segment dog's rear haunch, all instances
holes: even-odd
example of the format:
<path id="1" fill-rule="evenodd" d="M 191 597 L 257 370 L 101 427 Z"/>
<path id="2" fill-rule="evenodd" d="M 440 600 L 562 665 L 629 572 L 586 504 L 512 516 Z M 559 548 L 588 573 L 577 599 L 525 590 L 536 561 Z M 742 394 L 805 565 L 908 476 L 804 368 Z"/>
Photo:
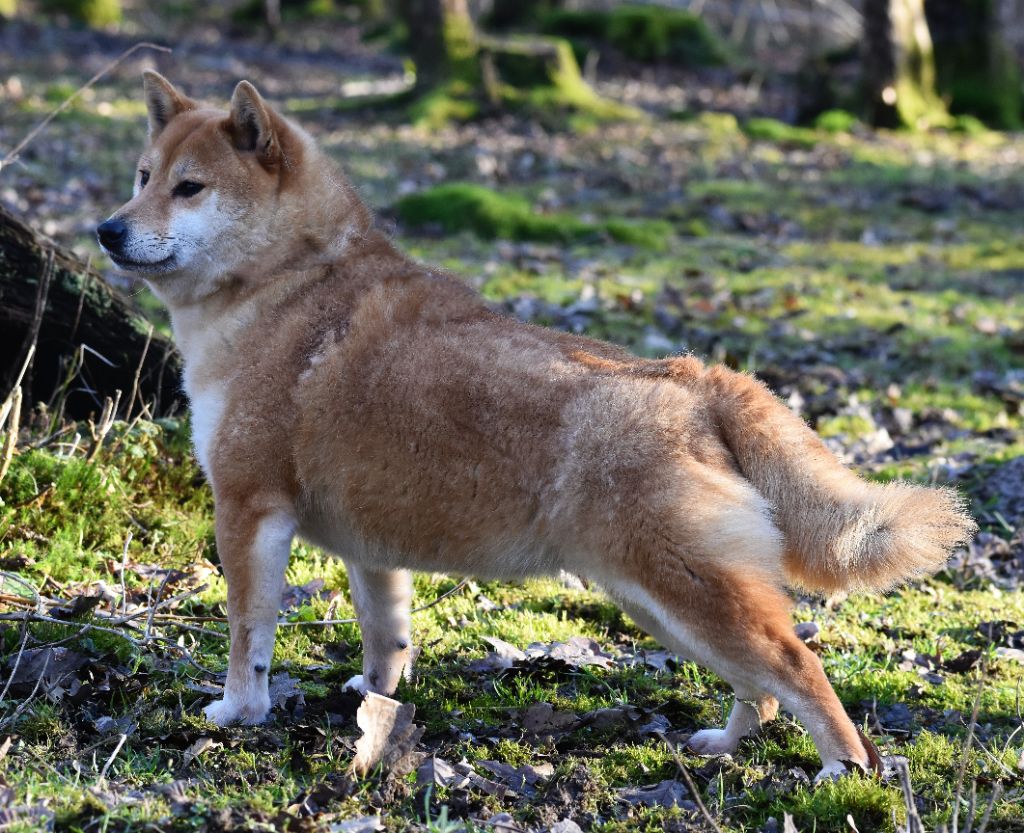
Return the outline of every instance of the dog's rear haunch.
<path id="1" fill-rule="evenodd" d="M 868 763 L 868 753 L 814 656 L 793 634 L 785 585 L 827 590 L 886 587 L 942 567 L 950 548 L 970 535 L 974 526 L 953 492 L 901 484 L 872 486 L 844 468 L 805 425 L 754 379 L 686 357 L 651 362 L 604 343 L 518 323 L 490 312 L 478 296 L 449 275 L 410 260 L 375 228 L 371 213 L 306 133 L 272 109 L 248 82 L 238 84 L 228 112 L 202 108 L 153 72 L 144 77 L 151 137 L 138 166 L 134 197 L 100 227 L 101 243 L 121 269 L 144 276 L 168 306 L 185 367 L 197 455 L 214 488 L 218 552 L 228 584 L 231 651 L 224 697 L 206 709 L 216 723 L 261 721 L 270 709 L 267 684 L 284 572 L 296 533 L 345 559 L 363 635 L 364 673 L 350 682 L 361 690 L 392 694 L 410 662 L 410 568 L 503 578 L 570 571 L 598 583 L 664 645 L 711 668 L 733 686 L 737 697 L 726 728 L 693 734 L 689 744 L 700 753 L 730 752 L 784 704 L 809 728 L 828 777 Z"/>

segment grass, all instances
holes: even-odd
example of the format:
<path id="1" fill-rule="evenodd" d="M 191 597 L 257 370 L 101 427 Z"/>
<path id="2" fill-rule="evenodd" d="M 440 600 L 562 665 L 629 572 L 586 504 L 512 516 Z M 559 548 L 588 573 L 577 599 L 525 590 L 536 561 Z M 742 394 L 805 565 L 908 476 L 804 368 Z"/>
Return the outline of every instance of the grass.
<path id="1" fill-rule="evenodd" d="M 869 476 L 930 478 L 964 454 L 974 467 L 960 484 L 974 498 L 991 469 L 1021 455 L 1022 414 L 1013 397 L 977 383 L 980 370 L 1011 375 L 1020 365 L 1024 308 L 1018 288 L 1024 257 L 1019 235 L 1020 139 L 986 130 L 924 134 L 871 133 L 834 114 L 809 129 L 706 112 L 695 118 L 619 124 L 596 133 L 515 136 L 506 148 L 487 135 L 341 122 L 320 133 L 375 205 L 395 205 L 401 244 L 419 258 L 459 271 L 497 306 L 530 305 L 533 320 L 610 338 L 650 355 L 687 349 L 760 373 L 785 394 L 800 393 L 805 415 L 839 448 L 851 448 L 897 408 L 908 409 L 916 425 L 943 414 L 944 426 L 924 449 L 893 460 L 865 459 L 860 466 Z M 181 652 L 218 671 L 227 663 L 223 623 L 207 622 L 203 633 L 161 624 L 173 644 L 139 644 L 96 630 L 77 637 L 82 623 L 31 625 L 32 640 L 61 640 L 87 660 L 80 690 L 30 701 L 23 686 L 0 703 L 0 742 L 11 736 L 2 774 L 16 807 L 45 807 L 61 830 L 328 830 L 339 822 L 382 812 L 387 830 L 423 830 L 503 811 L 536 828 L 568 815 L 596 832 L 683 829 L 699 824 L 688 810 L 627 806 L 615 790 L 677 778 L 675 762 L 659 740 L 626 729 L 585 726 L 551 740 L 522 733 L 520 711 L 539 701 L 576 714 L 626 703 L 664 716 L 679 736 L 723 721 L 730 695 L 717 677 L 689 662 L 664 670 L 534 667 L 503 675 L 471 673 L 466 665 L 488 653 L 488 635 L 524 646 L 585 635 L 621 655 L 657 645 L 598 593 L 543 580 L 518 585 L 481 581 L 414 617 L 415 640 L 422 648 L 415 676 L 398 690 L 427 729 L 423 747 L 451 762 L 552 763 L 555 774 L 532 797 L 504 800 L 479 790 L 417 787 L 413 775 L 392 783 L 377 776 L 334 790 L 352 758 L 355 702 L 338 693 L 342 682 L 360 669 L 359 632 L 355 625 L 282 628 L 271 671 L 296 677 L 306 703 L 280 709 L 266 727 L 217 729 L 201 718 L 209 683 Z M 799 601 L 795 617 L 821 625 L 820 657 L 848 713 L 889 753 L 907 757 L 927 830 L 949 819 L 961 760 L 985 801 L 997 781 L 1008 793 L 995 804 L 990 830 L 1024 830 L 1018 792 L 1020 666 L 993 651 L 978 625 L 1003 620 L 1024 624 L 1022 595 L 950 573 L 889 595 Z M 185 419 L 117 423 L 95 463 L 60 441 L 18 454 L 0 488 L 0 566 L 56 597 L 102 596 L 101 613 L 120 600 L 121 561 L 128 535 L 126 590 L 142 606 L 170 568 L 181 572 L 171 591 L 197 590 L 176 612 L 219 619 L 226 605 L 213 534 L 212 497 L 189 453 Z M 804 729 L 785 715 L 728 760 L 682 756 L 723 830 L 753 832 L 789 812 L 800 831 L 846 829 L 847 814 L 864 830 L 892 831 L 904 813 L 896 784 L 856 777 L 814 788 L 801 775 L 817 771 L 816 753 Z M 71 193 L 91 215 L 104 216 L 128 191 L 124 154 L 134 158 L 144 130 L 132 88 L 101 89 L 53 124 L 53 153 L 27 154 L 19 174 L 47 193 Z M 322 578 L 325 586 L 284 615 L 292 621 L 352 616 L 343 566 L 309 545 L 296 544 L 286 580 L 293 586 Z M 0 100 L 0 129 L 25 131 L 72 80 L 26 71 L 20 101 Z M 85 188 L 51 162 L 51 156 L 87 161 L 104 187 L 102 212 Z M 18 622 L 0 624 L 0 683 L 6 681 L 23 636 Z M 416 578 L 417 602 L 428 602 L 456 585 L 455 577 L 425 574 Z M 441 165 L 445 169 L 414 194 L 397 198 L 402 180 Z M 965 724 L 980 689 L 979 742 L 964 756 Z M 942 665 L 972 649 L 988 657 L 985 667 L 953 672 Z M 499 174 L 480 173 L 477 150 L 495 154 Z M 120 731 L 103 730 L 107 717 L 130 731 L 115 756 Z M 304 818 L 303 802 L 313 795 L 320 810 Z M 6 580 L 3 593 L 24 593 Z M 991 520 L 986 531 L 1009 534 Z"/>

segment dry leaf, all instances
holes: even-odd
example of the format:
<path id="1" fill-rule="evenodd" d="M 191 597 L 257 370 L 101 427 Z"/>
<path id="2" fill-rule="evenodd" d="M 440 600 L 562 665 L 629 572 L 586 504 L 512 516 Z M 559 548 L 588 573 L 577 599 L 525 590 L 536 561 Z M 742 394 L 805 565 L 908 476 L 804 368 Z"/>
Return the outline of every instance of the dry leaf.
<path id="1" fill-rule="evenodd" d="M 588 637 L 575 636 L 564 642 L 554 642 L 549 644 L 539 643 L 532 643 L 525 651 L 527 658 L 534 659 L 545 657 L 563 662 L 572 667 L 580 667 L 594 665 L 604 668 L 610 668 L 613 664 L 615 657 L 602 649 L 599 643 Z"/>
<path id="2" fill-rule="evenodd" d="M 432 785 L 442 787 L 456 787 L 465 786 L 466 780 L 464 776 L 456 772 L 453 766 L 444 759 L 431 756 L 420 765 L 417 771 L 417 785 Z"/>
<path id="3" fill-rule="evenodd" d="M 487 770 L 514 791 L 519 793 L 532 794 L 537 783 L 550 777 L 554 771 L 553 765 L 549 763 L 543 763 L 536 767 L 525 765 L 515 768 L 506 763 L 495 761 L 483 760 L 476 762 L 479 766 Z"/>
<path id="4" fill-rule="evenodd" d="M 688 797 L 688 789 L 680 782 L 672 780 L 666 780 L 657 784 L 640 787 L 632 787 L 615 790 L 619 799 L 630 804 L 637 805 L 669 807 L 676 806 L 686 809 L 692 809 L 696 806 Z"/>
<path id="5" fill-rule="evenodd" d="M 521 825 L 507 812 L 502 812 L 492 816 L 483 822 L 485 825 L 496 833 L 529 833 L 529 829 Z"/>
<path id="6" fill-rule="evenodd" d="M 204 752 L 209 749 L 223 746 L 219 742 L 215 742 L 211 737 L 200 737 L 185 750 L 182 762 L 182 769 L 186 768 L 197 758 Z"/>
<path id="7" fill-rule="evenodd" d="M 545 735 L 567 730 L 579 722 L 579 718 L 574 713 L 557 711 L 550 703 L 542 702 L 531 705 L 522 715 L 522 727 L 527 733 L 541 735 Z"/>
<path id="8" fill-rule="evenodd" d="M 297 706 L 304 705 L 304 693 L 298 685 L 299 681 L 286 672 L 280 672 L 272 677 L 269 682 L 269 695 L 272 708 L 280 709 L 285 708 L 293 712 Z"/>
<path id="9" fill-rule="evenodd" d="M 357 724 L 363 733 L 356 743 L 356 755 L 351 766 L 357 774 L 364 776 L 379 764 L 398 777 L 415 767 L 413 750 L 426 729 L 411 722 L 415 714 L 415 705 L 402 703 L 369 691 L 358 710 L 356 716 Z"/>

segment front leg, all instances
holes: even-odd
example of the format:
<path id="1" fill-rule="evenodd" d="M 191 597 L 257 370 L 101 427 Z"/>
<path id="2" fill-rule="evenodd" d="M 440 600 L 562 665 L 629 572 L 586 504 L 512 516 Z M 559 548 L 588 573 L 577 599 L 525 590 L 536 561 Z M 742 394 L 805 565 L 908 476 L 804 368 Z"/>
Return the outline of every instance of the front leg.
<path id="1" fill-rule="evenodd" d="M 405 570 L 374 570 L 346 561 L 351 596 L 359 621 L 364 649 L 363 674 L 354 676 L 343 687 L 354 689 L 364 694 L 369 691 L 388 696 L 393 694 L 403 673 L 407 675 L 411 670 L 411 617 L 412 581 L 410 572 Z"/>
<path id="2" fill-rule="evenodd" d="M 245 506 L 218 503 L 216 510 L 216 533 L 219 556 L 228 587 L 227 606 L 231 641 L 228 670 L 223 699 L 211 703 L 204 711 L 208 719 L 221 726 L 239 722 L 249 724 L 258 723 L 265 719 L 270 708 L 268 681 L 285 573 L 296 526 L 290 515 L 281 511 L 257 511 Z"/>

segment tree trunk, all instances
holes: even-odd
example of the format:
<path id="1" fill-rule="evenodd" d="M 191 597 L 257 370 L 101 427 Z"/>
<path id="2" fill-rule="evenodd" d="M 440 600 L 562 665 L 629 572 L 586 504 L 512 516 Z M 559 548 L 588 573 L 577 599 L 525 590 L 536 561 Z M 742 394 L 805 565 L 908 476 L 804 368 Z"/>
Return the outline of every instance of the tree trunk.
<path id="1" fill-rule="evenodd" d="M 409 42 L 416 71 L 416 84 L 419 89 L 430 89 L 447 80 L 458 79 L 474 84 L 480 75 L 477 58 L 478 46 L 475 29 L 466 0 L 397 0 L 398 13 L 407 25 Z"/>
<path id="2" fill-rule="evenodd" d="M 171 340 L 155 332 L 150 336 L 151 325 L 82 261 L 33 230 L 21 219 L 0 205 L 0 400 L 9 392 L 34 340 L 37 347 L 31 367 L 22 384 L 26 409 L 36 402 L 60 402 L 67 416 L 77 420 L 101 411 L 104 398 L 122 390 L 121 407 L 125 414 L 133 409 L 129 400 L 135 390 L 135 414 L 142 402 L 151 403 L 156 416 L 183 404 L 180 383 L 180 360 Z M 81 364 L 69 382 L 69 378 L 81 356 Z"/>
<path id="3" fill-rule="evenodd" d="M 397 13 L 406 26 L 416 71 L 416 80 L 411 113 L 414 122 L 435 129 L 452 120 L 467 121 L 483 112 L 504 109 L 528 110 L 535 116 L 551 115 L 559 119 L 566 112 L 597 120 L 638 118 L 640 114 L 634 109 L 602 98 L 584 81 L 569 43 L 563 39 L 540 36 L 522 38 L 498 39 L 479 35 L 471 17 L 467 0 L 395 0 Z"/>
<path id="4" fill-rule="evenodd" d="M 863 10 L 862 80 L 867 122 L 877 126 L 923 128 L 943 123 L 948 120 L 945 108 L 937 93 L 933 49 L 922 0 L 865 0 Z"/>
<path id="5" fill-rule="evenodd" d="M 1022 126 L 1022 100 L 1021 75 L 1017 56 L 1021 48 L 1020 3 L 1016 0 L 928 0 L 926 7 L 928 22 L 934 41 L 939 91 L 949 99 L 951 113 L 973 115 L 995 128 L 1018 129 Z"/>

